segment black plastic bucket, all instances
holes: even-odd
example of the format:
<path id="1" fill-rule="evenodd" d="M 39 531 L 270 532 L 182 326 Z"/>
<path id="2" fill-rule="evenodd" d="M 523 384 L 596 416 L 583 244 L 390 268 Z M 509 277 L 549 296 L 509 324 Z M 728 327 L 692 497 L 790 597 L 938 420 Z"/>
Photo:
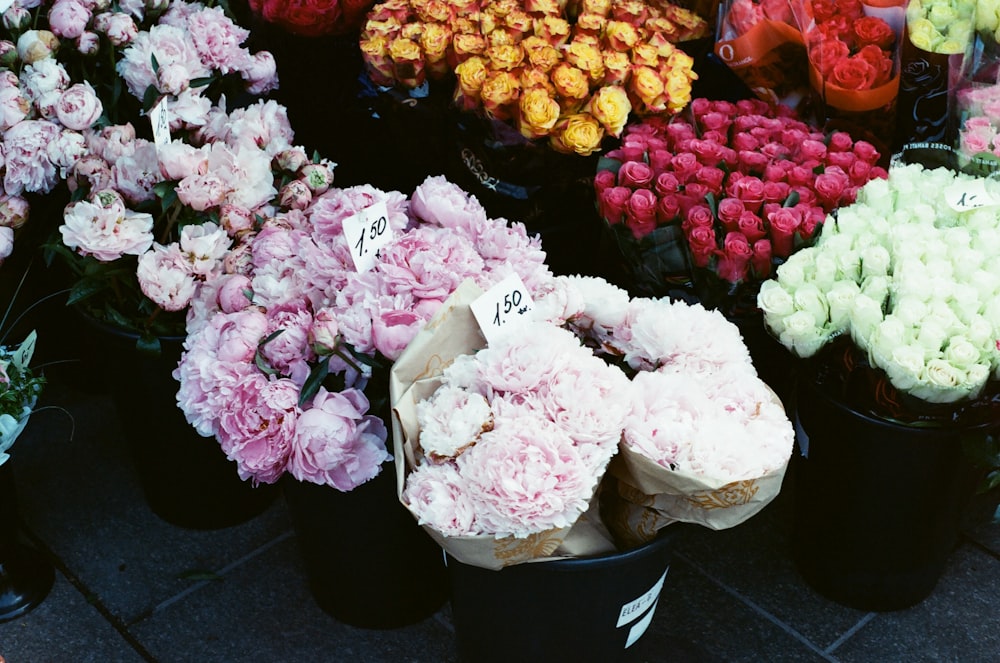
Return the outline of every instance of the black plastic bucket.
<path id="1" fill-rule="evenodd" d="M 862 610 L 889 611 L 911 607 L 931 595 L 957 542 L 962 512 L 974 492 L 977 474 L 963 453 L 961 436 L 968 430 L 909 426 L 871 417 L 856 411 L 820 388 L 813 379 L 802 379 L 796 394 L 795 424 L 799 451 L 794 458 L 794 521 L 791 553 L 805 580 L 821 594 L 839 603 Z"/>
<path id="2" fill-rule="evenodd" d="M 653 541 L 630 551 L 590 558 L 577 558 L 518 564 L 496 571 L 465 564 L 449 556 L 447 560 L 452 586 L 452 612 L 460 660 L 469 663 L 481 663 L 517 661 L 523 663 L 553 663 L 563 661 L 599 661 L 606 663 L 629 660 L 632 647 L 644 633 L 652 620 L 670 564 L 672 532 L 667 527 Z"/>
<path id="3" fill-rule="evenodd" d="M 304 565 L 310 591 L 320 608 L 339 621 L 357 627 L 376 629 L 395 628 L 418 622 L 434 614 L 448 599 L 448 580 L 441 549 L 424 531 L 397 498 L 394 467 L 390 463 L 373 479 L 348 492 L 342 492 L 332 487 L 297 481 L 287 474 L 281 482 Z"/>

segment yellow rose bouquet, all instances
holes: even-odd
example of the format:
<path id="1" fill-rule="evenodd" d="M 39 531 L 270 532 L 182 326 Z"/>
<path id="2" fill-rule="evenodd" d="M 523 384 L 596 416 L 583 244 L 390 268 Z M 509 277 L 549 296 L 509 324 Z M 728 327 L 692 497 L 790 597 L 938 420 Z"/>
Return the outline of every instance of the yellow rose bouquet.
<path id="1" fill-rule="evenodd" d="M 480 112 L 485 118 L 508 123 L 525 139 L 546 141 L 556 152 L 587 156 L 599 151 L 606 136 L 619 137 L 630 112 L 640 116 L 677 113 L 690 102 L 692 81 L 696 79 L 692 58 L 675 44 L 708 35 L 708 23 L 692 11 L 663 0 L 612 2 L 605 0 L 576 0 L 568 3 L 552 0 L 391 0 L 374 6 L 361 33 L 360 44 L 367 71 L 375 85 L 393 88 L 419 89 L 430 81 L 454 86 L 453 101 L 459 110 Z"/>

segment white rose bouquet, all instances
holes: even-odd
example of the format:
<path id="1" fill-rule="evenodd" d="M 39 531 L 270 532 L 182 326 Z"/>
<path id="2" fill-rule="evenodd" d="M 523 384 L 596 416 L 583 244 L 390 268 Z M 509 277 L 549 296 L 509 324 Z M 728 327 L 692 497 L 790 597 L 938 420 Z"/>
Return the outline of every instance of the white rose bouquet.
<path id="1" fill-rule="evenodd" d="M 778 270 L 776 279 L 763 283 L 758 299 L 767 328 L 798 357 L 812 357 L 838 337 L 849 338 L 871 367 L 881 371 L 896 390 L 930 404 L 954 404 L 982 396 L 988 384 L 1000 377 L 1000 269 L 993 258 L 1000 249 L 1000 191 L 996 182 L 939 168 L 930 170 L 916 164 L 891 168 L 888 180 L 874 180 L 860 190 L 855 204 L 841 209 L 829 218 L 816 244 L 793 255 Z"/>

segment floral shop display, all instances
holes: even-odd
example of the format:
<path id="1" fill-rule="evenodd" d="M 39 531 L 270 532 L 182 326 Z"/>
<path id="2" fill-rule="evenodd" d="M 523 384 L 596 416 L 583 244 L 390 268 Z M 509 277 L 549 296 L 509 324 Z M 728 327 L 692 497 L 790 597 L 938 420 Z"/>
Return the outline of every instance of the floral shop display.
<path id="1" fill-rule="evenodd" d="M 448 118 L 443 125 L 427 123 L 429 132 L 441 131 L 433 142 L 444 144 L 447 176 L 477 196 L 494 215 L 520 219 L 543 236 L 550 264 L 557 273 L 574 273 L 594 263 L 598 238 L 590 207 L 580 203 L 598 154 L 615 142 L 630 115 L 674 114 L 688 103 L 695 75 L 693 59 L 679 44 L 708 35 L 708 23 L 688 9 L 661 0 L 645 2 L 521 2 L 491 1 L 461 3 L 391 2 L 374 5 L 361 35 L 361 48 L 369 78 L 389 95 L 402 96 L 402 107 L 434 107 L 429 116 Z"/>
<path id="2" fill-rule="evenodd" d="M 827 213 L 853 200 L 857 188 L 872 178 L 885 177 L 885 170 L 878 165 L 881 155 L 869 142 L 852 140 L 847 132 L 822 133 L 799 119 L 789 107 L 751 99 L 732 102 L 695 99 L 685 113 L 671 119 L 651 118 L 626 126 L 620 147 L 602 158 L 594 182 L 597 209 L 619 248 L 628 288 L 640 294 L 694 300 L 720 311 L 739 324 L 763 377 L 781 392 L 788 373 L 780 351 L 764 333 L 756 303 L 757 289 L 789 255 L 812 242 Z"/>
<path id="3" fill-rule="evenodd" d="M 995 487 L 1000 471 L 978 468 L 972 459 L 995 457 L 1000 329 L 1000 275 L 992 258 L 1000 237 L 994 181 L 912 163 L 892 167 L 887 180 L 872 180 L 858 194 L 857 201 L 827 220 L 816 244 L 792 255 L 777 271 L 777 278 L 762 284 L 758 301 L 770 332 L 801 361 L 797 411 L 799 441 L 794 545 L 796 561 L 808 581 L 828 597 L 862 609 L 889 610 L 911 606 L 932 593 L 956 538 L 963 506 L 982 477 Z"/>
<path id="4" fill-rule="evenodd" d="M 756 374 L 737 328 L 716 311 L 665 299 L 630 298 L 627 292 L 597 277 L 557 277 L 539 289 L 502 284 L 496 304 L 531 297 L 524 319 L 498 330 L 475 314 L 480 302 L 497 294 L 465 283 L 402 354 L 392 371 L 394 441 L 399 499 L 448 554 L 453 587 L 452 608 L 460 650 L 476 660 L 500 660 L 523 648 L 542 658 L 584 651 L 613 661 L 641 636 L 640 612 L 620 620 L 621 603 L 645 597 L 644 607 L 655 604 L 669 560 L 668 525 L 681 521 L 720 529 L 737 525 L 758 512 L 778 493 L 792 448 L 793 430 L 780 401 Z M 511 585 L 527 592 L 498 618 L 492 596 L 506 606 Z M 579 642 L 569 643 L 557 636 L 573 623 L 588 625 Z M 578 610 L 552 611 L 550 601 L 585 603 Z M 485 623 L 502 637 L 484 644 Z M 618 589 L 600 576 L 613 566 Z M 571 586 L 566 595 L 552 595 L 556 587 Z M 630 558 L 643 559 L 633 575 Z"/>
<path id="5" fill-rule="evenodd" d="M 409 196 L 364 185 L 329 189 L 273 212 L 240 239 L 226 273 L 200 292 L 189 314 L 185 351 L 175 374 L 180 384 L 176 400 L 190 423 L 202 436 L 214 436 L 241 479 L 256 484 L 283 484 L 310 575 L 311 588 L 320 606 L 344 622 L 371 627 L 397 626 L 427 617 L 446 599 L 447 588 L 440 553 L 396 499 L 386 437 L 388 367 L 459 284 L 469 278 L 487 287 L 512 273 L 532 285 L 551 277 L 537 238 L 528 238 L 523 225 L 489 218 L 475 199 L 440 176 L 430 177 Z M 327 503 L 336 515 L 319 510 Z M 370 572 L 358 573 L 362 562 Z"/>
<path id="6" fill-rule="evenodd" d="M 236 234 L 252 222 L 255 210 L 277 195 L 283 178 L 295 179 L 307 160 L 302 150 L 292 150 L 292 131 L 279 105 L 259 99 L 276 85 L 274 59 L 266 52 L 251 53 L 243 44 L 249 35 L 219 7 L 178 1 L 147 9 L 143 6 L 99 8 L 62 0 L 25 9 L 14 3 L 4 15 L 16 49 L 7 52 L 14 67 L 5 71 L 10 111 L 4 133 L 4 187 L 8 194 L 64 190 L 70 201 L 61 215 L 35 221 L 50 222 L 52 235 L 45 247 L 54 280 L 70 290 L 67 302 L 87 323 L 70 335 L 62 321 L 49 322 L 53 337 L 78 350 L 89 388 L 108 389 L 116 399 L 146 498 L 155 513 L 175 524 L 206 529 L 229 525 L 259 513 L 275 496 L 232 479 L 223 455 L 194 437 L 173 404 L 170 373 L 179 355 L 187 302 L 199 286 L 221 272 L 222 259 Z"/>
<path id="7" fill-rule="evenodd" d="M 8 308 L 0 320 L 0 425 L 0 623 L 21 617 L 40 604 L 48 594 L 54 583 L 54 568 L 38 551 L 24 543 L 21 536 L 15 484 L 10 452 L 12 446 L 27 424 L 44 384 L 44 377 L 30 366 L 37 336 L 34 330 L 17 345 L 6 344 Z"/>

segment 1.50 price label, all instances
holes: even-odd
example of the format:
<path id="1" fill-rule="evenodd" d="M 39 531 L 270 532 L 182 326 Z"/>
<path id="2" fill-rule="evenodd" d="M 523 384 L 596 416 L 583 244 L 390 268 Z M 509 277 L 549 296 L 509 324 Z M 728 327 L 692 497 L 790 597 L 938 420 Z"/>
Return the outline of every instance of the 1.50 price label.
<path id="1" fill-rule="evenodd" d="M 488 343 L 496 339 L 502 334 L 507 333 L 521 323 L 532 318 L 531 313 L 534 307 L 533 300 L 518 274 L 511 274 L 472 302 L 470 307 Z"/>
<path id="2" fill-rule="evenodd" d="M 345 219 L 343 223 L 343 229 L 350 246 L 351 254 L 357 272 L 365 272 L 371 270 L 381 256 L 380 249 L 393 239 L 393 231 L 388 222 L 388 212 L 385 202 L 378 202 L 356 214 Z"/>

